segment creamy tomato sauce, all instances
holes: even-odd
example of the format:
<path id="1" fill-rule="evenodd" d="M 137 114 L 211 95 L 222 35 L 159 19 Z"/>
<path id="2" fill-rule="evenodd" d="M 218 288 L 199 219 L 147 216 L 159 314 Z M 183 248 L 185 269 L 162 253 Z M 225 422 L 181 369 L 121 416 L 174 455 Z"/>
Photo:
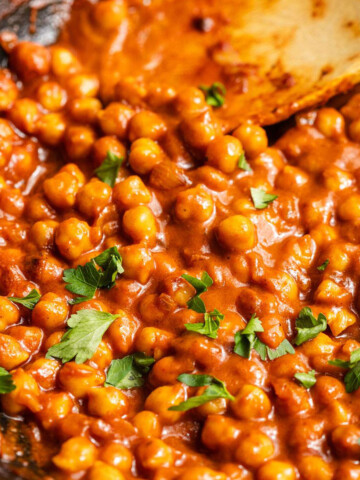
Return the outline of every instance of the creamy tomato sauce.
<path id="1" fill-rule="evenodd" d="M 125 4 L 114 0 L 79 5 L 56 46 L 45 47 L 3 36 L 1 41 L 9 56 L 9 68 L 0 71 L 0 375 L 1 406 L 9 421 L 26 422 L 37 468 L 20 469 L 27 478 L 37 478 L 40 470 L 50 479 L 89 480 L 351 480 L 360 478 L 359 374 L 359 325 L 358 308 L 360 216 L 360 97 L 355 95 L 340 111 L 329 108 L 298 114 L 295 125 L 270 147 L 264 128 L 247 122 L 232 130 L 221 121 L 224 86 L 207 82 L 203 71 L 185 83 L 173 79 L 166 86 L 167 71 L 164 65 L 159 84 L 155 78 L 137 81 L 100 47 L 127 16 Z M 1 458 L 16 470 L 14 437 L 3 428 Z M 176 65 L 184 73 L 187 66 Z"/>

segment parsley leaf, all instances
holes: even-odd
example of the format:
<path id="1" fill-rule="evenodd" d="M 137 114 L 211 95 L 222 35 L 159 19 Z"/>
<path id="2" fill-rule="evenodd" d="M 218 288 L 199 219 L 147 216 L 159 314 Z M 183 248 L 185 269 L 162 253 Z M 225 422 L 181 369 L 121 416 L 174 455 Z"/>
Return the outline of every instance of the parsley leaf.
<path id="1" fill-rule="evenodd" d="M 329 364 L 344 368 L 349 369 L 344 378 L 345 387 L 347 393 L 351 393 L 356 390 L 360 387 L 360 347 L 351 353 L 350 357 L 350 361 L 345 361 L 338 359 L 333 360 L 328 362 Z"/>
<path id="2" fill-rule="evenodd" d="M 272 349 L 266 345 L 257 337 L 256 333 L 265 331 L 258 317 L 254 313 L 245 328 L 235 334 L 234 340 L 235 340 L 234 352 L 239 355 L 245 358 L 250 358 L 251 351 L 252 349 L 256 350 L 260 357 L 263 361 L 269 358 L 269 360 L 273 360 L 287 354 L 294 354 L 295 352 L 293 347 L 287 339 L 283 340 L 276 349 Z"/>
<path id="3" fill-rule="evenodd" d="M 224 315 L 220 313 L 217 309 L 204 314 L 204 322 L 200 323 L 189 323 L 185 324 L 185 328 L 189 331 L 196 332 L 214 339 L 217 338 L 217 332 L 220 326 L 220 321 L 224 319 Z"/>
<path id="4" fill-rule="evenodd" d="M 93 356 L 101 341 L 104 334 L 111 324 L 119 315 L 113 315 L 109 313 L 95 310 L 84 309 L 79 311 L 71 316 L 67 322 L 70 329 L 66 331 L 59 343 L 50 347 L 45 358 L 56 358 L 61 359 L 63 363 L 69 362 L 74 358 L 76 363 L 83 363 L 88 360 Z"/>
<path id="5" fill-rule="evenodd" d="M 270 194 L 259 188 L 250 188 L 251 197 L 254 205 L 256 209 L 264 209 L 269 206 L 269 204 L 273 202 L 279 196 L 272 194 Z"/>
<path id="6" fill-rule="evenodd" d="M 16 387 L 12 379 L 12 375 L 6 370 L 2 367 L 0 367 L 0 394 L 4 394 L 13 391 Z"/>
<path id="7" fill-rule="evenodd" d="M 317 267 L 317 270 L 321 272 L 325 271 L 325 270 L 329 264 L 329 260 L 327 258 L 321 265 Z"/>
<path id="8" fill-rule="evenodd" d="M 191 387 L 196 387 L 207 386 L 208 388 L 200 395 L 192 397 L 177 405 L 170 407 L 169 410 L 176 411 L 186 411 L 190 409 L 195 408 L 208 402 L 218 398 L 225 398 L 234 401 L 234 397 L 227 390 L 224 382 L 210 375 L 188 374 L 180 374 L 177 380 Z"/>
<path id="9" fill-rule="evenodd" d="M 212 85 L 208 86 L 204 85 L 200 85 L 199 87 L 205 94 L 205 100 L 208 105 L 215 107 L 222 107 L 225 101 L 226 89 L 222 83 L 218 82 L 214 82 Z"/>
<path id="10" fill-rule="evenodd" d="M 327 327 L 327 320 L 324 314 L 320 313 L 316 319 L 312 313 L 312 310 L 308 307 L 304 307 L 300 312 L 296 321 L 295 326 L 296 324 L 297 335 L 295 339 L 295 344 L 300 345 L 305 342 L 314 338 L 321 332 L 325 331 Z"/>
<path id="11" fill-rule="evenodd" d="M 151 366 L 155 361 L 155 359 L 140 352 L 138 352 L 133 354 L 126 356 L 121 359 L 117 359 L 112 361 L 107 374 L 105 386 L 113 386 L 120 389 L 129 389 L 142 386 L 144 383 L 144 375 L 150 371 Z"/>
<path id="12" fill-rule="evenodd" d="M 187 274 L 183 274 L 182 277 L 183 278 L 194 287 L 196 291 L 196 295 L 190 299 L 187 303 L 187 307 L 199 313 L 206 313 L 206 309 L 205 305 L 203 301 L 199 296 L 199 295 L 207 290 L 213 283 L 212 279 L 208 273 L 204 271 L 202 275 L 200 280 L 197 278 Z"/>
<path id="13" fill-rule="evenodd" d="M 18 303 L 22 305 L 27 308 L 32 310 L 40 300 L 41 296 L 37 290 L 33 289 L 32 289 L 30 293 L 24 297 L 23 298 L 15 297 L 8 297 L 8 299 L 15 303 Z"/>
<path id="14" fill-rule="evenodd" d="M 238 160 L 238 168 L 239 168 L 245 171 L 249 172 L 253 171 L 252 170 L 249 163 L 247 161 L 245 157 L 244 151 L 240 156 Z"/>
<path id="15" fill-rule="evenodd" d="M 70 304 L 77 304 L 93 298 L 97 288 L 110 288 L 114 286 L 117 275 L 123 273 L 122 258 L 117 247 L 111 247 L 92 259 L 83 266 L 79 265 L 74 269 L 65 269 L 63 279 L 67 284 L 65 288 L 72 293 L 82 296 L 69 301 Z M 102 270 L 96 269 L 97 264 Z"/>
<path id="16" fill-rule="evenodd" d="M 315 385 L 316 381 L 315 372 L 315 370 L 312 370 L 308 372 L 299 372 L 294 375 L 295 379 L 299 381 L 306 389 L 310 389 L 311 387 Z"/>
<path id="17" fill-rule="evenodd" d="M 100 180 L 112 187 L 114 186 L 118 173 L 119 169 L 124 161 L 124 157 L 119 157 L 110 151 L 108 151 L 105 159 L 99 167 L 94 170 L 94 172 Z"/>

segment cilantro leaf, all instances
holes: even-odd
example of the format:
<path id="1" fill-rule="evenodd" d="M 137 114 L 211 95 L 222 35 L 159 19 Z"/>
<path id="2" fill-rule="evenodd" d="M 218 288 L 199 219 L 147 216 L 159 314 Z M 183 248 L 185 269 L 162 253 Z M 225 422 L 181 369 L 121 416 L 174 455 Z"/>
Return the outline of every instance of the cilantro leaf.
<path id="1" fill-rule="evenodd" d="M 224 382 L 210 375 L 190 374 L 180 374 L 177 380 L 191 387 L 196 387 L 207 386 L 208 388 L 200 395 L 192 397 L 177 405 L 170 407 L 169 410 L 176 411 L 186 411 L 204 404 L 218 398 L 225 398 L 234 401 L 234 397 L 227 390 Z"/>
<path id="2" fill-rule="evenodd" d="M 238 168 L 239 168 L 245 171 L 249 172 L 253 171 L 252 170 L 249 163 L 247 161 L 244 153 L 242 153 L 239 158 L 238 161 Z"/>
<path id="3" fill-rule="evenodd" d="M 118 173 L 119 169 L 124 161 L 124 157 L 119 157 L 110 151 L 108 151 L 105 159 L 99 167 L 94 170 L 94 172 L 100 180 L 112 187 L 114 186 Z"/>
<path id="4" fill-rule="evenodd" d="M 198 86 L 205 94 L 205 100 L 208 105 L 215 107 L 222 107 L 225 101 L 226 89 L 224 85 L 220 82 L 214 82 L 211 86 L 202 85 Z"/>
<path id="5" fill-rule="evenodd" d="M 325 271 L 325 270 L 329 264 L 329 260 L 327 258 L 321 265 L 317 267 L 317 270 L 321 272 Z"/>
<path id="6" fill-rule="evenodd" d="M 183 274 L 182 277 L 183 278 L 194 287 L 196 291 L 196 295 L 190 299 L 187 303 L 187 307 L 199 313 L 206 313 L 206 309 L 205 305 L 203 301 L 199 296 L 199 295 L 207 290 L 213 283 L 212 279 L 208 273 L 204 271 L 202 274 L 201 279 L 192 276 L 187 274 Z"/>
<path id="7" fill-rule="evenodd" d="M 140 352 L 123 357 L 122 359 L 117 359 L 112 361 L 107 374 L 105 386 L 113 386 L 120 389 L 129 389 L 142 386 L 144 383 L 144 375 L 149 372 L 151 365 L 156 361 L 151 357 L 146 355 L 143 353 Z"/>
<path id="8" fill-rule="evenodd" d="M 269 206 L 269 204 L 273 202 L 279 196 L 272 194 L 270 194 L 259 188 L 250 188 L 251 197 L 254 205 L 256 209 L 264 209 Z"/>
<path id="9" fill-rule="evenodd" d="M 220 313 L 217 309 L 204 314 L 204 322 L 200 323 L 189 323 L 185 324 L 185 328 L 189 331 L 196 332 L 214 339 L 217 338 L 217 332 L 220 326 L 220 321 L 224 319 L 224 315 Z"/>
<path id="10" fill-rule="evenodd" d="M 348 371 L 344 378 L 345 387 L 347 393 L 351 393 L 356 390 L 360 387 L 360 347 L 351 353 L 350 357 L 350 361 L 345 361 L 338 359 L 333 360 L 328 362 L 329 364 L 348 369 Z"/>
<path id="11" fill-rule="evenodd" d="M 18 303 L 22 305 L 27 308 L 32 310 L 40 300 L 41 296 L 37 290 L 36 289 L 32 289 L 30 293 L 24 297 L 21 298 L 17 297 L 8 297 L 8 299 L 15 303 Z"/>
<path id="12" fill-rule="evenodd" d="M 297 319 L 295 324 L 297 332 L 297 335 L 295 339 L 295 344 L 300 345 L 305 342 L 314 338 L 321 332 L 325 331 L 327 327 L 327 320 L 324 314 L 320 313 L 316 319 L 312 313 L 312 310 L 308 307 L 304 307 L 300 312 Z"/>
<path id="13" fill-rule="evenodd" d="M 117 275 L 123 273 L 122 258 L 117 247 L 111 247 L 92 259 L 83 266 L 79 265 L 74 269 L 65 269 L 63 279 L 67 284 L 65 288 L 72 293 L 82 296 L 69 301 L 70 304 L 77 304 L 92 298 L 98 288 L 113 288 Z M 97 264 L 102 270 L 96 268 Z"/>
<path id="14" fill-rule="evenodd" d="M 316 381 L 315 372 L 315 370 L 312 370 L 308 372 L 299 372 L 294 375 L 295 379 L 299 381 L 306 389 L 310 389 L 311 387 L 315 385 Z"/>
<path id="15" fill-rule="evenodd" d="M 287 339 L 283 340 L 276 349 L 272 349 L 266 345 L 258 338 L 256 334 L 264 331 L 262 324 L 258 317 L 254 313 L 249 322 L 243 330 L 236 332 L 234 339 L 235 340 L 234 353 L 235 353 L 245 358 L 250 358 L 251 351 L 253 348 L 264 362 L 268 357 L 270 361 L 288 354 L 294 354 L 295 352 L 293 347 Z"/>
<path id="16" fill-rule="evenodd" d="M 0 367 L 0 394 L 4 394 L 13 391 L 16 387 L 13 381 L 12 376 L 9 372 L 2 367 Z"/>
<path id="17" fill-rule="evenodd" d="M 61 359 L 63 363 L 69 362 L 74 358 L 76 363 L 83 363 L 88 360 L 93 356 L 101 341 L 104 334 L 111 324 L 119 315 L 113 315 L 109 313 L 95 310 L 84 309 L 77 312 L 68 319 L 67 323 L 70 329 L 66 331 L 59 343 L 50 347 L 45 358 L 56 358 Z"/>

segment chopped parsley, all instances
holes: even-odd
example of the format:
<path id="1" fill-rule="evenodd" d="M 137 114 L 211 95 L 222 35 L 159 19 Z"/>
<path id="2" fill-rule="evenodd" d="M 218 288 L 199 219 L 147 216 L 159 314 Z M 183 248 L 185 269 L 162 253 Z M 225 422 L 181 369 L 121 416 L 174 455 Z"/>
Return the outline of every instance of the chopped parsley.
<path id="1" fill-rule="evenodd" d="M 100 180 L 112 187 L 114 186 L 119 170 L 119 169 L 124 161 L 124 157 L 119 157 L 110 151 L 108 151 L 105 159 L 99 167 L 94 170 L 94 172 Z"/>
<path id="2" fill-rule="evenodd" d="M 137 387 L 141 387 L 144 383 L 144 376 L 149 372 L 151 367 L 155 361 L 153 357 L 148 356 L 141 352 L 138 352 L 119 359 L 113 360 L 110 365 L 109 369 L 107 373 L 105 385 L 108 386 L 113 386 L 120 389 L 129 389 Z"/>
<path id="3" fill-rule="evenodd" d="M 329 260 L 327 258 L 321 265 L 317 267 L 317 270 L 321 272 L 325 271 L 325 270 L 329 264 Z"/>
<path id="4" fill-rule="evenodd" d="M 344 368 L 348 370 L 344 378 L 345 387 L 347 393 L 352 393 L 360 387 L 360 347 L 351 353 L 350 357 L 350 361 L 345 361 L 338 359 L 333 360 L 328 362 L 330 364 L 339 367 Z"/>
<path id="5" fill-rule="evenodd" d="M 211 86 L 202 85 L 198 87 L 205 93 L 205 100 L 208 105 L 215 107 L 222 107 L 225 101 L 226 89 L 222 83 L 218 82 L 214 82 Z"/>
<path id="6" fill-rule="evenodd" d="M 308 372 L 299 372 L 294 375 L 294 378 L 300 382 L 306 389 L 310 389 L 311 387 L 315 385 L 316 382 L 315 371 L 316 370 L 312 370 Z"/>
<path id="7" fill-rule="evenodd" d="M 2 367 L 0 367 L 0 394 L 4 394 L 9 393 L 14 390 L 15 390 L 16 387 L 13 381 L 12 376 L 9 372 Z"/>
<path id="8" fill-rule="evenodd" d="M 237 332 L 234 339 L 235 340 L 234 353 L 245 358 L 250 358 L 251 351 L 254 349 L 259 355 L 262 360 L 268 359 L 273 360 L 287 354 L 294 354 L 295 350 L 288 340 L 284 339 L 276 349 L 272 349 L 259 340 L 256 334 L 265 331 L 258 317 L 254 313 L 244 329 Z"/>
<path id="9" fill-rule="evenodd" d="M 304 307 L 300 312 L 296 321 L 295 326 L 297 331 L 297 335 L 295 339 L 295 344 L 300 345 L 307 341 L 312 339 L 316 337 L 319 333 L 325 331 L 327 327 L 327 320 L 324 314 L 320 313 L 317 319 L 314 316 L 311 309 L 308 307 Z"/>
<path id="10" fill-rule="evenodd" d="M 117 275 L 123 273 L 122 258 L 117 247 L 111 247 L 92 259 L 83 266 L 79 265 L 74 269 L 65 269 L 63 279 L 67 284 L 65 288 L 72 293 L 80 296 L 69 301 L 70 304 L 77 304 L 92 298 L 98 288 L 110 288 L 114 286 Z M 101 267 L 101 270 L 96 267 Z"/>
<path id="11" fill-rule="evenodd" d="M 191 387 L 198 387 L 207 386 L 208 388 L 200 395 L 192 397 L 177 405 L 170 407 L 169 410 L 176 411 L 186 411 L 200 406 L 215 399 L 222 398 L 228 399 L 234 401 L 234 397 L 227 390 L 224 382 L 210 375 L 192 374 L 180 374 L 177 380 Z"/>
<path id="12" fill-rule="evenodd" d="M 254 205 L 256 209 L 264 209 L 269 206 L 269 204 L 273 202 L 279 196 L 272 194 L 270 194 L 259 188 L 250 188 L 251 197 Z"/>
<path id="13" fill-rule="evenodd" d="M 51 346 L 46 355 L 47 358 L 55 358 L 60 359 L 64 363 L 68 362 L 74 359 L 76 363 L 83 363 L 87 360 L 91 359 L 99 345 L 105 332 L 113 322 L 119 315 L 113 315 L 109 313 L 95 310 L 84 309 L 79 311 L 71 316 L 67 322 L 69 329 L 65 333 L 59 343 Z"/>
<path id="14" fill-rule="evenodd" d="M 204 313 L 204 322 L 198 323 L 189 323 L 185 324 L 185 328 L 189 331 L 195 332 L 209 337 L 214 339 L 217 338 L 217 332 L 220 326 L 220 321 L 224 319 L 224 315 L 220 313 L 217 309 L 213 310 L 214 311 Z"/>
<path id="15" fill-rule="evenodd" d="M 202 275 L 200 280 L 197 278 L 187 274 L 183 274 L 182 277 L 184 279 L 194 287 L 196 291 L 196 295 L 190 299 L 187 303 L 187 307 L 199 313 L 206 313 L 206 309 L 205 305 L 203 301 L 199 295 L 207 290 L 213 283 L 212 279 L 208 273 L 204 271 Z"/>
<path id="16" fill-rule="evenodd" d="M 239 168 L 245 171 L 249 172 L 253 171 L 252 170 L 249 163 L 247 161 L 245 157 L 244 151 L 240 156 L 238 162 L 238 168 Z"/>
<path id="17" fill-rule="evenodd" d="M 8 297 L 8 299 L 15 303 L 21 304 L 22 305 L 27 308 L 32 310 L 40 300 L 41 296 L 37 290 L 36 289 L 32 289 L 30 293 L 24 297 L 21 298 L 17 297 Z"/>

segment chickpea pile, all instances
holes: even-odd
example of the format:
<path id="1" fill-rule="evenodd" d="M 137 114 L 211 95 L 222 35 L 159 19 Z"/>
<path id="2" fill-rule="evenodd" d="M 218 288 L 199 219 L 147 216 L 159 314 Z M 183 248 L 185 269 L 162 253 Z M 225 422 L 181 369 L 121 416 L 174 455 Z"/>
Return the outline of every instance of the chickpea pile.
<path id="1" fill-rule="evenodd" d="M 111 93 L 104 94 L 101 75 L 86 66 L 71 49 L 59 43 L 50 47 L 14 40 L 6 45 L 10 67 L 0 70 L 0 366 L 10 373 L 15 389 L 0 395 L 1 409 L 10 417 L 35 419 L 44 442 L 50 437 L 57 450 L 42 467 L 52 480 L 360 480 L 360 390 L 348 391 L 344 377 L 347 371 L 333 361 L 350 362 L 351 354 L 359 348 L 360 214 L 360 95 L 354 95 L 340 111 L 328 107 L 298 115 L 295 124 L 271 147 L 263 127 L 247 122 L 230 132 L 206 100 L 204 92 L 196 86 L 176 89 L 143 85 L 129 77 L 120 79 Z M 94 354 L 82 364 L 47 356 L 47 351 L 61 342 L 70 318 L 84 309 L 113 314 L 115 319 L 103 334 Z M 76 303 L 64 279 L 64 270 L 81 268 L 101 253 L 116 247 L 123 266 L 110 288 L 96 288 L 95 294 Z M 111 363 L 138 352 L 154 359 L 139 386 L 122 389 L 107 382 Z M 91 6 L 91 23 L 99 36 L 104 36 L 126 18 L 126 5 L 116 0 L 105 0 Z M 228 392 L 182 412 L 176 406 L 207 393 L 208 383 L 193 387 L 178 378 L 184 375 L 208 375 L 223 382 Z M 309 307 L 315 319 L 326 316 L 326 327 L 303 343 L 295 343 L 297 319 L 302 308 Z M 236 344 L 253 317 L 262 322 L 256 338 L 270 355 L 263 359 L 256 348 L 251 348 L 248 356 L 236 353 Z M 109 157 L 119 160 L 111 184 L 100 172 Z M 200 292 L 183 275 L 200 278 L 206 271 L 211 280 Z M 30 309 L 12 298 L 22 299 L 35 289 L 39 299 Z M 217 323 L 215 334 L 204 334 L 205 319 Z M 205 305 L 205 313 L 188 306 L 194 298 Z M 291 349 L 272 359 L 271 355 L 287 342 Z M 310 387 L 298 378 L 304 373 L 315 377 Z M 263 204 L 255 196 L 260 190 Z"/>

